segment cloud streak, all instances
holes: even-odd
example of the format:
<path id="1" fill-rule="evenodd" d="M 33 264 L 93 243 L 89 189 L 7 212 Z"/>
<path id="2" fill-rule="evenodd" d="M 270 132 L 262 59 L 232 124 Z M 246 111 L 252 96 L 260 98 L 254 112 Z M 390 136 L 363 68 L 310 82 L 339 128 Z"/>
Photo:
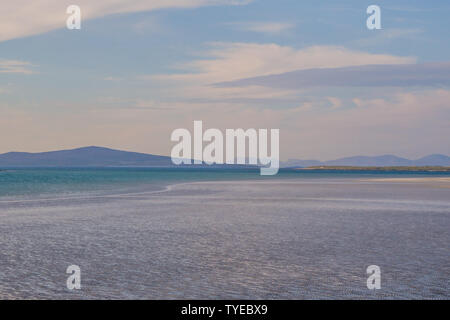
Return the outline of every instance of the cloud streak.
<path id="1" fill-rule="evenodd" d="M 354 66 L 334 68 L 315 68 L 265 76 L 247 78 L 234 81 L 218 83 L 214 86 L 223 88 L 255 86 L 259 86 L 282 89 L 300 89 L 310 87 L 335 86 L 338 87 L 380 87 L 384 86 L 393 87 L 424 86 L 450 86 L 450 62 L 443 62 L 441 63 L 436 63 L 388 65 L 370 65 Z"/>
<path id="2" fill-rule="evenodd" d="M 0 73 L 5 73 L 26 74 L 31 74 L 35 73 L 34 71 L 29 68 L 32 67 L 32 64 L 28 62 L 13 60 L 0 60 Z"/>
<path id="3" fill-rule="evenodd" d="M 277 22 L 235 22 L 229 24 L 239 30 L 261 33 L 271 35 L 277 35 L 289 30 L 295 27 L 295 23 Z"/>
<path id="4" fill-rule="evenodd" d="M 65 22 L 69 15 L 66 14 L 67 7 L 74 4 L 72 0 L 16 0 L 14 1 L 3 1 L 0 13 L 1 28 L 0 29 L 0 41 L 4 41 L 44 33 L 53 30 L 63 28 L 67 25 Z M 81 8 L 82 17 L 83 21 L 113 14 L 138 12 L 169 8 L 192 8 L 211 5 L 242 5 L 250 2 L 253 0 L 149 0 L 145 1 L 139 0 L 77 0 L 75 4 Z"/>
<path id="5" fill-rule="evenodd" d="M 209 43 L 209 49 L 198 59 L 177 67 L 183 70 L 182 73 L 142 76 L 141 79 L 167 83 L 167 88 L 175 88 L 173 96 L 182 96 L 181 98 L 195 99 L 199 98 L 210 99 L 217 99 L 276 98 L 289 97 L 293 92 L 289 90 L 273 88 L 269 90 L 262 88 L 260 84 L 254 85 L 238 84 L 234 86 L 235 80 L 290 72 L 296 70 L 305 70 L 315 68 L 333 68 L 374 64 L 406 64 L 416 62 L 414 57 L 402 57 L 385 54 L 375 54 L 347 49 L 342 47 L 332 46 L 315 46 L 299 49 L 288 46 L 283 46 L 272 43 L 268 44 L 248 43 L 222 43 Z M 230 82 L 219 86 L 210 84 Z"/>

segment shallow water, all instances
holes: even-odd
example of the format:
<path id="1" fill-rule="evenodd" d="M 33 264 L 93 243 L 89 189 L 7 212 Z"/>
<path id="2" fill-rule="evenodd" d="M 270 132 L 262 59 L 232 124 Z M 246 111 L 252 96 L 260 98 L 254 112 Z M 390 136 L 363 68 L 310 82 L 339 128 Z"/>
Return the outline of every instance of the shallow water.
<path id="1" fill-rule="evenodd" d="M 399 299 L 411 298 L 450 299 L 450 190 L 447 185 L 436 183 L 363 182 L 367 175 L 322 176 L 318 178 L 294 176 L 286 178 L 204 182 L 185 182 L 172 185 L 163 179 L 137 184 L 120 184 L 120 188 L 104 189 L 97 187 L 88 192 L 15 195 L 11 193 L 0 198 L 0 299 L 182 299 L 293 299 L 368 298 Z M 70 292 L 66 287 L 66 267 L 75 264 L 81 267 L 82 290 Z M 373 291 L 366 288 L 366 267 L 374 264 L 381 267 L 381 289 Z"/>

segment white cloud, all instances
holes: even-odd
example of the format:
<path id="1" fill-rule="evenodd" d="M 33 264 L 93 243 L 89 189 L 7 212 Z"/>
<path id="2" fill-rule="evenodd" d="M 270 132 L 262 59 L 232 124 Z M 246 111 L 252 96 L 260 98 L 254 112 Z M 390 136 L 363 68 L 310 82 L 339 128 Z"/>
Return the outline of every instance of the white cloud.
<path id="1" fill-rule="evenodd" d="M 280 34 L 295 27 L 295 23 L 271 22 L 235 22 L 229 24 L 236 28 L 241 30 L 248 31 L 263 33 L 271 35 L 275 35 Z"/>
<path id="2" fill-rule="evenodd" d="M 12 73 L 27 74 L 31 74 L 35 72 L 30 68 L 33 66 L 31 63 L 23 61 L 13 60 L 1 60 L 0 58 L 0 73 Z"/>
<path id="3" fill-rule="evenodd" d="M 354 43 L 358 45 L 365 46 L 375 46 L 388 43 L 395 41 L 399 39 L 412 39 L 416 41 L 421 34 L 423 34 L 423 30 L 418 28 L 398 29 L 400 28 L 390 28 L 386 29 L 377 30 L 377 34 L 360 39 L 355 40 Z"/>
<path id="4" fill-rule="evenodd" d="M 132 29 L 135 33 L 140 34 L 156 33 L 160 33 L 164 31 L 167 27 L 165 26 L 163 27 L 156 17 L 148 17 L 144 20 L 141 20 L 132 25 Z"/>
<path id="5" fill-rule="evenodd" d="M 249 98 L 288 97 L 299 90 L 291 90 L 271 88 L 264 88 L 260 86 L 228 88 L 220 88 L 212 86 L 212 84 L 246 78 L 276 74 L 305 69 L 318 68 L 330 68 L 376 64 L 402 64 L 413 63 L 417 59 L 410 57 L 401 57 L 384 54 L 374 54 L 346 49 L 342 47 L 328 46 L 315 46 L 301 49 L 275 44 L 240 43 L 212 43 L 207 51 L 202 54 L 202 58 L 177 67 L 184 72 L 172 74 L 143 76 L 143 78 L 160 82 L 165 81 L 169 82 L 168 87 L 173 87 L 176 95 L 183 95 L 183 98 L 217 98 L 224 99 Z"/>
<path id="6" fill-rule="evenodd" d="M 341 107 L 342 106 L 342 102 L 339 98 L 333 97 L 327 97 L 328 101 L 330 102 L 332 110 L 333 109 L 337 109 Z"/>
<path id="7" fill-rule="evenodd" d="M 0 41 L 4 41 L 12 39 L 44 33 L 53 30 L 66 27 L 66 20 L 69 15 L 65 12 L 68 6 L 75 4 L 81 8 L 82 20 L 91 19 L 106 16 L 112 14 L 147 11 L 165 8 L 192 8 L 201 6 L 226 4 L 233 5 L 247 4 L 252 0 L 148 0 L 144 1 L 140 0 L 79 0 L 75 1 L 71 0 L 15 0 L 13 1 L 2 1 L 0 15 L 1 26 L 0 31 Z"/>
<path id="8" fill-rule="evenodd" d="M 116 82 L 123 80 L 122 79 L 121 77 L 111 76 L 106 76 L 108 77 L 104 77 L 103 80 L 107 81 L 111 81 Z"/>
<path id="9" fill-rule="evenodd" d="M 210 50 L 205 53 L 205 58 L 188 63 L 181 67 L 185 70 L 192 72 L 164 76 L 159 78 L 178 80 L 193 80 L 210 83 L 281 73 L 297 70 L 316 68 L 331 68 L 375 64 L 400 64 L 413 63 L 417 59 L 410 57 L 401 57 L 384 54 L 374 54 L 346 49 L 342 47 L 328 46 L 314 46 L 302 49 L 297 49 L 287 46 L 282 46 L 275 44 L 237 43 L 213 43 Z"/>

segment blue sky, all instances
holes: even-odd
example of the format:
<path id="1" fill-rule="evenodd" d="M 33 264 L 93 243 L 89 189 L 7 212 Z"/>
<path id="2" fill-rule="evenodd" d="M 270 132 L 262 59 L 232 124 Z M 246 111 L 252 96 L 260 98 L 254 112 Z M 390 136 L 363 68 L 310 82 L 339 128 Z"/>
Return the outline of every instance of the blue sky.
<path id="1" fill-rule="evenodd" d="M 432 153 L 450 154 L 450 118 L 448 81 L 436 83 L 435 74 L 422 64 L 450 62 L 450 42 L 448 38 L 450 7 L 448 1 L 334 1 L 255 0 L 251 1 L 165 0 L 144 1 L 133 0 L 111 1 L 78 1 L 82 12 L 82 30 L 69 30 L 65 27 L 66 7 L 76 1 L 35 1 L 27 7 L 24 0 L 2 5 L 0 40 L 0 110 L 3 115 L 0 126 L 0 151 L 41 151 L 95 145 L 159 154 L 170 154 L 170 131 L 180 127 L 191 128 L 193 120 L 203 120 L 206 126 L 221 128 L 280 128 L 281 158 L 313 158 L 325 160 L 337 157 L 364 154 L 369 155 L 390 153 L 413 158 Z M 421 65 L 424 81 L 419 85 L 393 85 L 389 81 L 376 87 L 332 86 L 327 82 L 315 87 L 246 85 L 223 88 L 213 84 L 310 69 L 361 68 L 371 65 L 402 65 L 392 69 L 393 74 L 407 65 Z M 380 5 L 382 30 L 368 30 L 366 8 L 372 4 Z M 19 19 L 10 16 L 12 11 Z"/>

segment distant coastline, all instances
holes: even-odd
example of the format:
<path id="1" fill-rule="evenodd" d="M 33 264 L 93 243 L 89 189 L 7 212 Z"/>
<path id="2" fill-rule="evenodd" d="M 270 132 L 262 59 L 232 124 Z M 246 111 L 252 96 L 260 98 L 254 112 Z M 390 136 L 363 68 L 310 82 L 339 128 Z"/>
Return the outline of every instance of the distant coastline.
<path id="1" fill-rule="evenodd" d="M 0 168 L 43 167 L 164 167 L 177 167 L 172 161 L 171 157 L 167 156 L 126 151 L 94 146 L 73 149 L 34 153 L 24 152 L 11 152 L 0 154 Z M 293 159 L 279 162 L 281 168 L 291 169 L 304 168 L 338 170 L 381 170 L 386 171 L 390 170 L 399 171 L 447 171 L 450 166 L 450 157 L 443 154 L 435 154 L 412 160 L 391 155 L 371 156 L 355 156 L 326 161 Z M 211 166 L 204 164 L 194 165 L 199 168 L 213 167 L 246 168 L 258 168 L 258 166 L 246 164 L 218 164 Z M 192 165 L 181 165 L 184 167 Z"/>

